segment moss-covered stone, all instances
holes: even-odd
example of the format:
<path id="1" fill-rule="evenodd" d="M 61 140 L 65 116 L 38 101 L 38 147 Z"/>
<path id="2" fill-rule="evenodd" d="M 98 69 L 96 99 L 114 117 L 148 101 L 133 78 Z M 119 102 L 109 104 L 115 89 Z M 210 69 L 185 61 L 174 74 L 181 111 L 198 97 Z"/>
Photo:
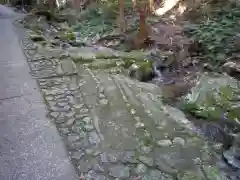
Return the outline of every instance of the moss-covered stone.
<path id="1" fill-rule="evenodd" d="M 240 120 L 240 111 L 239 104 L 240 100 L 239 96 L 240 94 L 239 87 L 239 83 L 234 79 L 228 76 L 217 74 L 219 75 L 204 75 L 197 84 L 184 99 L 183 104 L 184 111 L 185 110 L 203 118 L 211 120 L 217 120 L 222 118 L 226 118 L 230 120 Z"/>

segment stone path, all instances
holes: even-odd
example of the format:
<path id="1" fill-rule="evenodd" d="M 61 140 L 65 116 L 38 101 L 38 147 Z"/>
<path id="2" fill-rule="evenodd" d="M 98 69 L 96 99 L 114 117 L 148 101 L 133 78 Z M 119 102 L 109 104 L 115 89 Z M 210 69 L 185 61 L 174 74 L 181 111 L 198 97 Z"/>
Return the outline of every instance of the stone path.
<path id="1" fill-rule="evenodd" d="M 149 180 L 188 180 L 207 179 L 216 180 L 221 178 L 216 165 L 217 158 L 214 153 L 214 151 L 202 137 L 191 131 L 192 125 L 186 118 L 183 113 L 176 109 L 162 104 L 161 92 L 158 86 L 134 81 L 123 75 L 115 74 L 109 74 L 104 71 L 96 69 L 91 69 L 81 63 L 75 64 L 65 51 L 61 49 L 41 46 L 36 49 L 36 44 L 30 41 L 23 29 L 20 33 L 23 47 L 29 64 L 31 68 L 31 72 L 38 82 L 49 111 L 48 115 L 57 128 L 68 149 L 69 155 L 81 179 L 104 180 L 122 179 Z"/>
<path id="2" fill-rule="evenodd" d="M 7 180 L 76 180 L 76 173 L 68 157 L 56 128 L 46 117 L 47 112 L 46 107 L 36 82 L 29 74 L 29 68 L 19 42 L 17 35 L 14 31 L 12 23 L 14 18 L 18 18 L 22 14 L 17 14 L 10 10 L 10 9 L 0 5 L 0 124 L 0 180 Z"/>

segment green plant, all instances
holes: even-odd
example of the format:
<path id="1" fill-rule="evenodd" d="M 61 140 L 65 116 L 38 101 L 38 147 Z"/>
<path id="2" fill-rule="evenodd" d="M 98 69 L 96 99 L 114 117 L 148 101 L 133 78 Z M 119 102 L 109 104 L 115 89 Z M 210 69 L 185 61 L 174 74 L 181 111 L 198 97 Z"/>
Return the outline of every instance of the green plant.
<path id="1" fill-rule="evenodd" d="M 238 103 L 240 93 L 235 89 L 231 87 L 221 87 L 217 93 L 215 94 L 207 94 L 207 100 L 201 103 L 197 102 L 198 101 L 194 102 L 186 101 L 181 106 L 184 111 L 192 114 L 197 117 L 200 117 L 206 119 L 213 120 L 217 120 L 224 117 L 222 116 L 225 115 L 227 119 L 231 120 L 240 119 L 240 115 L 239 111 L 240 109 Z"/>
<path id="2" fill-rule="evenodd" d="M 229 46 L 229 38 L 235 35 L 236 33 L 236 29 L 240 29 L 240 9 L 238 8 L 234 8 L 229 10 L 229 11 L 218 8 L 219 9 L 214 11 L 214 16 L 209 19 L 196 26 L 195 30 L 191 31 L 192 36 L 196 38 L 197 41 L 203 45 L 206 57 L 212 65 L 218 65 L 222 63 L 226 60 L 226 57 L 235 49 L 231 49 L 231 46 Z"/>

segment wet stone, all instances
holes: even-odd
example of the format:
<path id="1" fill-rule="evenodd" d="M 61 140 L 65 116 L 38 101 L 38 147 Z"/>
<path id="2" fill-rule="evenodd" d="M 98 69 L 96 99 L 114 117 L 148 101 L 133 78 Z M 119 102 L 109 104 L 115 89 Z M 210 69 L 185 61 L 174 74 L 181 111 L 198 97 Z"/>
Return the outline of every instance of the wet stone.
<path id="1" fill-rule="evenodd" d="M 157 143 L 157 145 L 164 147 L 167 147 L 172 145 L 172 144 L 171 140 L 159 140 Z"/>
<path id="2" fill-rule="evenodd" d="M 76 152 L 71 152 L 70 155 L 72 159 L 80 160 L 84 155 L 85 154 L 81 151 L 74 151 Z"/>
<path id="3" fill-rule="evenodd" d="M 109 170 L 109 175 L 116 178 L 128 178 L 130 175 L 130 168 L 126 166 L 122 165 L 114 165 L 116 166 L 112 166 Z"/>
<path id="4" fill-rule="evenodd" d="M 138 174 L 147 172 L 147 167 L 143 164 L 138 164 L 135 170 L 135 173 Z"/>
<path id="5" fill-rule="evenodd" d="M 140 161 L 148 166 L 153 166 L 154 163 L 153 158 L 144 156 L 139 156 L 139 158 L 138 158 Z"/>

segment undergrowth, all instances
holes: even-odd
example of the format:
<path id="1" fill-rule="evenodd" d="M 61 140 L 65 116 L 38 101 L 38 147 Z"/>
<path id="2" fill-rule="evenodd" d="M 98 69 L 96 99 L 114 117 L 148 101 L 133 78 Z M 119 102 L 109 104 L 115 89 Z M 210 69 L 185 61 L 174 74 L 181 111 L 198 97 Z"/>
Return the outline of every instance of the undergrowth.
<path id="1" fill-rule="evenodd" d="M 240 9 L 236 7 L 228 10 L 226 9 L 218 8 L 212 12 L 215 14 L 210 18 L 201 23 L 196 25 L 194 30 L 190 34 L 204 47 L 203 52 L 204 50 L 205 57 L 211 65 L 217 67 L 225 62 L 228 56 L 229 56 L 236 51 L 236 50 L 233 45 L 234 42 L 231 41 L 234 36 L 239 32 L 240 28 Z"/>

